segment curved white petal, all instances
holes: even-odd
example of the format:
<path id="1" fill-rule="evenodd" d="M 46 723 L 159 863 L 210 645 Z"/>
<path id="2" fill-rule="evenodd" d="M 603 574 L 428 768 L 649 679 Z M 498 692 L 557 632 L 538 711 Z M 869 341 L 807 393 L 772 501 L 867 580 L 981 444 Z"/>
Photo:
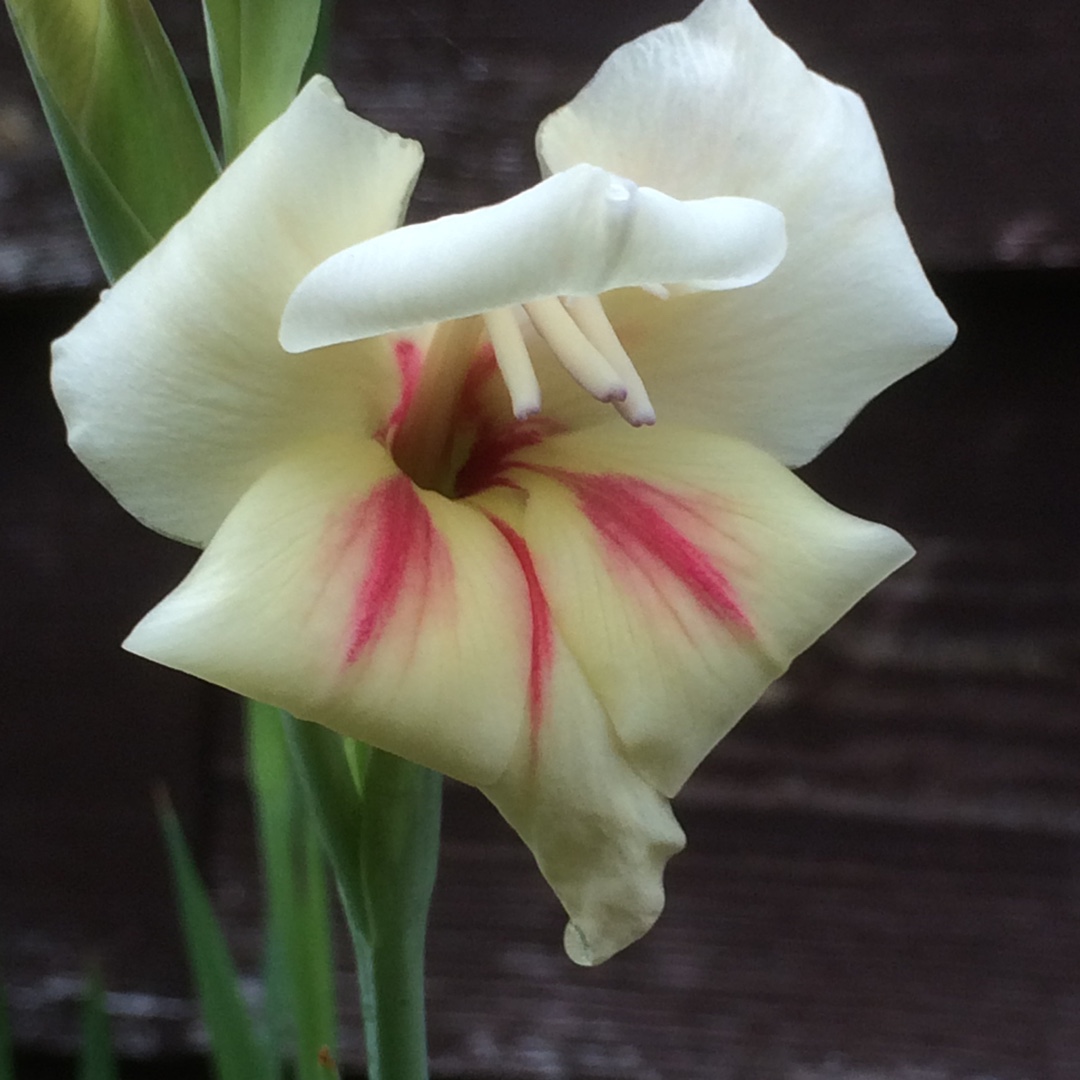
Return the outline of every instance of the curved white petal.
<path id="1" fill-rule="evenodd" d="M 314 79 L 281 117 L 266 128 L 162 241 L 109 291 L 87 317 L 54 346 L 53 384 L 75 452 L 129 511 L 157 530 L 200 544 L 207 540 L 242 493 L 291 442 L 328 430 L 372 430 L 397 395 L 397 369 L 383 344 L 341 349 L 300 360 L 283 353 L 277 341 L 278 322 L 287 297 L 304 274 L 332 252 L 398 225 L 421 162 L 420 148 L 350 114 L 326 79 Z"/>
<path id="2" fill-rule="evenodd" d="M 637 291 L 604 298 L 609 313 L 648 389 L 660 421 L 673 420 L 743 436 L 794 465 L 813 457 L 875 393 L 948 347 L 956 330 L 925 279 L 894 206 L 892 189 L 873 127 L 858 96 L 808 71 L 792 50 L 769 32 L 746 0 L 706 0 L 685 21 L 660 28 L 617 50 L 575 100 L 546 119 L 538 134 L 538 150 L 544 170 L 559 172 L 587 161 L 684 200 L 730 195 L 762 200 L 784 212 L 789 250 L 777 272 L 751 290 L 676 298 L 664 305 Z M 550 405 L 571 415 L 592 413 L 589 403 L 553 397 Z"/>
<path id="3" fill-rule="evenodd" d="M 608 716 L 632 767 L 666 796 L 673 796 L 712 747 L 789 664 L 866 593 L 911 556 L 911 547 L 891 529 L 848 516 L 825 502 L 771 457 L 743 441 L 665 426 L 643 430 L 614 425 L 553 438 L 513 454 L 507 475 L 529 493 L 522 526 L 559 631 Z"/>
<path id="4" fill-rule="evenodd" d="M 334 255 L 307 276 L 290 299 L 281 326 L 281 342 L 292 352 L 391 332 L 430 322 L 467 316 L 548 297 L 589 295 L 624 286 L 687 282 L 698 288 L 729 289 L 751 284 L 770 274 L 783 257 L 785 245 L 783 217 L 770 206 L 748 199 L 716 198 L 687 202 L 627 182 L 599 168 L 579 164 L 502 203 L 396 230 Z"/>

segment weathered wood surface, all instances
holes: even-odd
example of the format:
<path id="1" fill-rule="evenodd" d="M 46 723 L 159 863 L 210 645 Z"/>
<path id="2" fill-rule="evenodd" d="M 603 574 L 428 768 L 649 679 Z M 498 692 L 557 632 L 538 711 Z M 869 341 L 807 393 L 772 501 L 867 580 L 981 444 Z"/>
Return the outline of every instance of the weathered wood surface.
<path id="1" fill-rule="evenodd" d="M 1031 3 L 899 0 L 761 0 L 760 10 L 776 30 L 795 43 L 813 67 L 863 92 L 873 112 L 895 174 L 899 200 L 918 248 L 931 265 L 945 269 L 1080 266 L 1080 64 L 1080 27 L 1073 0 L 1035 0 Z M 414 217 L 467 208 L 512 194 L 536 179 L 532 140 L 539 119 L 574 94 L 614 45 L 665 20 L 680 18 L 694 6 L 690 0 L 647 0 L 634 5 L 484 0 L 413 0 L 409 4 L 343 3 L 334 72 L 353 108 L 383 125 L 422 140 L 428 163 L 413 206 Z M 0 26 L 0 288 L 80 287 L 99 281 L 99 272 L 81 230 L 10 31 Z M 210 97 L 197 3 L 161 4 L 201 99 Z"/>
<path id="2" fill-rule="evenodd" d="M 437 1076 L 741 1080 L 1071 1080 L 1080 1075 L 1080 585 L 1078 309 L 1080 282 L 1073 271 L 1034 272 L 1078 263 L 1079 30 L 1072 0 L 1019 4 L 900 0 L 762 1 L 761 9 L 819 68 L 863 91 L 878 119 L 913 235 L 933 264 L 955 271 L 941 280 L 964 332 L 954 352 L 878 401 L 807 474 L 819 490 L 848 509 L 891 523 L 915 539 L 921 556 L 822 641 L 706 764 L 677 804 L 691 845 L 670 867 L 668 911 L 651 937 L 597 972 L 578 971 L 560 955 L 561 915 L 525 853 L 480 798 L 457 787 L 448 794 L 446 843 L 431 944 L 432 1043 Z M 0 488 L 0 662 L 7 708 L 0 726 L 0 954 L 23 1047 L 62 1052 L 72 1046 L 79 973 L 90 954 L 105 962 L 118 1041 L 132 1057 L 189 1052 L 198 1043 L 148 790 L 156 778 L 168 781 L 190 829 L 240 955 L 253 964 L 257 891 L 234 723 L 220 695 L 122 655 L 115 646 L 133 621 L 182 573 L 189 555 L 131 523 L 67 455 L 45 380 L 45 345 L 91 297 L 28 298 L 28 291 L 92 285 L 98 279 L 6 29 L 0 29 L 0 338 L 4 343 Z M 552 3 L 416 1 L 406 6 L 341 4 L 357 31 L 342 40 L 337 70 L 355 108 L 425 142 L 429 164 L 414 207 L 419 217 L 493 200 L 530 182 L 535 121 L 570 94 L 617 41 L 692 6 L 675 0 L 625 5 Z M 196 4 L 167 11 L 193 57 Z"/>

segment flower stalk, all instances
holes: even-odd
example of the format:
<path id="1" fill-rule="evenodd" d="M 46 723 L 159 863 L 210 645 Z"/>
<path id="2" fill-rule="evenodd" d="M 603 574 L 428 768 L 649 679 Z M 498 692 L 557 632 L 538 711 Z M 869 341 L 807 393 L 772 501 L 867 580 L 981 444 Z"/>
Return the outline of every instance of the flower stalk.
<path id="1" fill-rule="evenodd" d="M 441 775 L 387 753 L 346 741 L 328 731 L 283 713 L 284 732 L 297 773 L 306 793 L 336 879 L 352 941 L 358 971 L 370 1080 L 428 1080 L 424 987 L 424 952 L 427 917 L 437 869 L 441 802 Z"/>

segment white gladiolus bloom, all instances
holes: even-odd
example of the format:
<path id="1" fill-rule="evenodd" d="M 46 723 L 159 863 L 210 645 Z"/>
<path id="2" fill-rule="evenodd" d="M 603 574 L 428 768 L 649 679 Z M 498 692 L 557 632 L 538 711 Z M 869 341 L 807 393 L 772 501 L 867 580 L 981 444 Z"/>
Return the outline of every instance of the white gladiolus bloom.
<path id="1" fill-rule="evenodd" d="M 945 349 L 955 329 L 928 285 L 898 217 L 876 137 L 859 97 L 813 74 L 765 28 L 746 0 L 706 0 L 685 22 L 663 27 L 617 50 L 575 100 L 543 121 L 537 141 L 544 181 L 497 206 L 399 229 L 422 158 L 419 147 L 348 113 L 326 79 L 315 79 L 225 172 L 184 219 L 55 348 L 54 384 L 76 453 L 128 510 L 154 529 L 206 548 L 190 576 L 133 630 L 129 649 L 479 786 L 526 841 L 570 916 L 565 947 L 576 962 L 597 964 L 647 931 L 663 907 L 662 866 L 684 841 L 668 803 L 703 757 L 797 655 L 911 553 L 901 536 L 828 506 L 788 470 L 814 456 L 874 394 Z"/>

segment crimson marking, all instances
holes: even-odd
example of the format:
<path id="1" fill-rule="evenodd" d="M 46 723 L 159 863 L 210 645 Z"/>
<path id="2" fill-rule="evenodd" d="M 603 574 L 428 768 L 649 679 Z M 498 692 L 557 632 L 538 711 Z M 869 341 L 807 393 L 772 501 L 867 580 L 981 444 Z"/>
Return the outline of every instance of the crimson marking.
<path id="1" fill-rule="evenodd" d="M 409 581 L 421 574 L 424 590 L 429 587 L 436 559 L 442 552 L 442 540 L 432 523 L 430 515 L 407 476 L 397 475 L 381 481 L 352 509 L 347 526 L 346 544 L 350 547 L 370 537 L 366 573 L 356 593 L 351 613 L 346 663 L 352 664 L 381 637 L 394 614 Z"/>
<path id="2" fill-rule="evenodd" d="M 400 376 L 401 388 L 398 400 L 393 410 L 380 429 L 375 433 L 375 438 L 384 442 L 390 432 L 396 430 L 404 421 L 412 404 L 419 385 L 423 366 L 423 353 L 412 339 L 400 339 L 394 343 L 394 353 Z"/>
<path id="3" fill-rule="evenodd" d="M 554 657 L 554 637 L 551 610 L 539 579 L 531 553 L 523 537 L 507 523 L 493 514 L 487 513 L 487 517 L 506 540 L 518 562 L 525 580 L 530 612 L 530 657 L 528 689 L 530 739 L 532 759 L 536 760 L 539 733 L 543 722 Z"/>
<path id="4" fill-rule="evenodd" d="M 467 371 L 462 385 L 457 408 L 458 418 L 475 422 L 482 419 L 484 412 L 481 399 L 481 395 L 489 380 L 498 370 L 494 349 L 490 343 L 484 343 L 477 350 Z"/>
<path id="5" fill-rule="evenodd" d="M 478 432 L 467 458 L 455 478 L 455 495 L 461 499 L 495 486 L 518 488 L 520 485 L 500 475 L 515 464 L 510 458 L 519 451 L 534 446 L 565 430 L 561 424 L 548 418 L 538 417 L 483 428 Z"/>
<path id="6" fill-rule="evenodd" d="M 580 507 L 610 552 L 634 564 L 653 559 L 683 584 L 702 608 L 715 617 L 753 634 L 752 623 L 740 604 L 733 586 L 706 553 L 669 520 L 674 513 L 701 516 L 688 501 L 638 478 L 621 474 L 585 474 L 562 469 L 533 466 L 534 471 L 545 473 L 560 481 L 574 493 Z"/>

